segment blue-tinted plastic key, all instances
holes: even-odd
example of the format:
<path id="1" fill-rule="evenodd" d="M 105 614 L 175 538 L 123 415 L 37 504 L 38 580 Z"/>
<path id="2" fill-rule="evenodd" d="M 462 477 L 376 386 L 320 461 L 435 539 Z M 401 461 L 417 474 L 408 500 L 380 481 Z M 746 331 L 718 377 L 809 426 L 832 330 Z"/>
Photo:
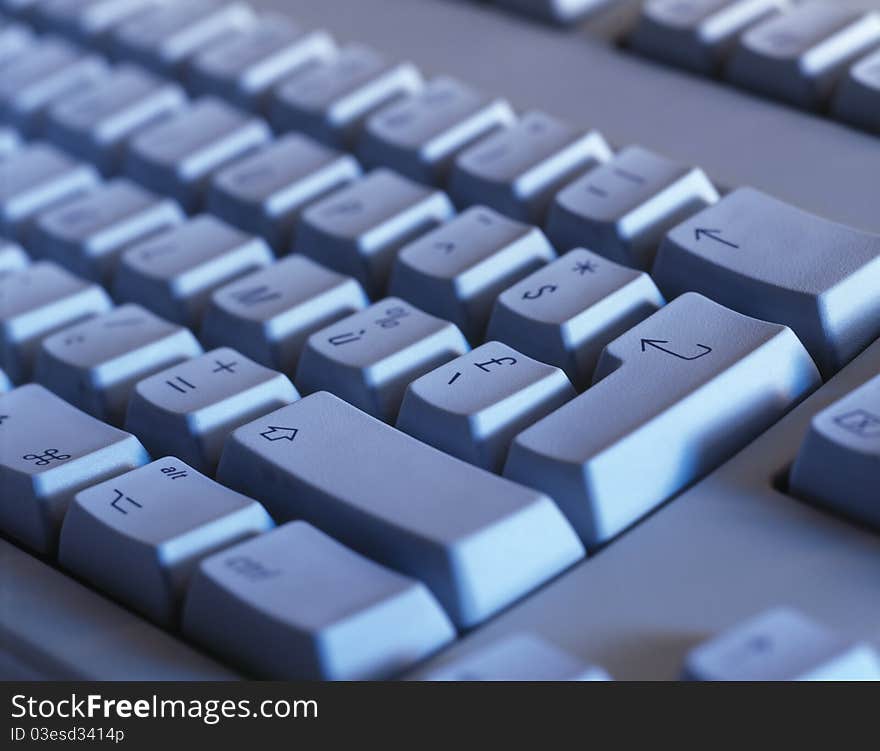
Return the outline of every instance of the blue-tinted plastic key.
<path id="1" fill-rule="evenodd" d="M 51 260 L 73 271 L 80 276 L 107 285 L 112 279 L 121 255 L 126 248 L 136 242 L 184 222 L 185 216 L 175 201 L 157 196 L 125 179 L 118 179 L 104 184 L 82 197 L 66 202 L 62 207 L 42 213 L 34 222 L 30 235 L 30 246 L 35 256 Z"/>
<path id="2" fill-rule="evenodd" d="M 602 135 L 595 131 L 586 133 L 544 113 L 535 111 L 524 114 L 517 122 L 464 151 L 456 158 L 449 180 L 449 193 L 459 205 L 486 204 L 513 218 L 535 224 L 543 223 L 550 202 L 559 189 L 585 172 L 611 158 L 612 152 Z"/>
<path id="3" fill-rule="evenodd" d="M 183 631 L 188 637 L 258 677 L 277 679 L 344 680 L 387 679 L 421 660 L 453 639 L 455 629 L 424 585 L 367 560 L 305 522 L 293 522 L 203 560 L 194 576 L 184 610 Z"/>
<path id="4" fill-rule="evenodd" d="M 193 58 L 189 66 L 188 76 L 191 89 L 198 94 L 209 94 L 225 98 L 245 109 L 261 111 L 273 86 L 287 76 L 293 76 L 331 57 L 335 47 L 331 37 L 324 31 L 303 32 L 283 16 L 269 15 L 226 40 L 213 45 Z"/>
<path id="5" fill-rule="evenodd" d="M 880 658 L 875 647 L 867 643 L 848 640 L 792 609 L 780 607 L 757 615 L 723 633 L 691 651 L 684 662 L 683 679 L 699 681 L 825 681 L 880 680 Z"/>
<path id="6" fill-rule="evenodd" d="M 126 304 L 61 331 L 43 340 L 35 365 L 35 379 L 75 406 L 109 423 L 122 426 L 131 392 L 137 382 L 161 370 L 202 353 L 201 346 L 189 330 L 162 320 L 138 305 Z"/>
<path id="7" fill-rule="evenodd" d="M 264 121 L 254 118 L 219 100 L 208 97 L 196 101 L 192 106 L 149 128 L 132 139 L 126 148 L 125 167 L 127 174 L 150 189 L 174 197 L 188 212 L 194 212 L 201 206 L 210 178 L 216 170 L 268 143 L 271 136 L 268 126 Z"/>
<path id="8" fill-rule="evenodd" d="M 22 270 L 29 264 L 29 259 L 26 253 L 17 244 L 0 240 L 0 276 Z"/>
<path id="9" fill-rule="evenodd" d="M 304 394 L 326 389 L 368 413 L 388 422 L 395 421 L 405 389 L 412 381 L 442 364 L 468 351 L 468 344 L 457 327 L 447 321 L 434 317 L 397 298 L 386 298 L 310 336 L 300 358 L 295 381 Z"/>
<path id="10" fill-rule="evenodd" d="M 286 252 L 291 244 L 293 229 L 302 211 L 309 205 L 360 176 L 360 167 L 353 157 L 329 148 L 299 134 L 289 134 L 218 172 L 212 180 L 207 199 L 207 209 L 212 213 L 249 232 L 263 236 L 278 253 Z"/>
<path id="11" fill-rule="evenodd" d="M 273 522 L 263 507 L 256 501 L 220 485 L 175 457 L 166 457 L 79 492 L 69 507 L 61 532 L 58 555 L 60 564 L 96 587 L 167 627 L 176 627 L 180 607 L 192 575 L 202 559 L 224 548 L 273 528 Z"/>
<path id="12" fill-rule="evenodd" d="M 372 297 L 380 297 L 384 292 L 393 262 L 401 247 L 452 217 L 454 211 L 451 203 L 444 193 L 417 184 L 386 169 L 377 169 L 348 186 L 339 190 L 305 210 L 295 233 L 293 251 L 309 256 L 320 263 L 357 279 Z"/>
<path id="13" fill-rule="evenodd" d="M 0 489 L 0 526 L 6 534 L 45 554 L 54 554 L 58 533 L 67 508 L 75 493 L 86 487 L 123 473 L 148 461 L 146 451 L 134 437 L 81 412 L 38 384 L 28 384 L 0 396 Z"/>
<path id="14" fill-rule="evenodd" d="M 484 207 L 474 207 L 402 248 L 394 264 L 389 289 L 390 294 L 404 298 L 426 311 L 454 322 L 472 342 L 482 341 L 494 301 L 504 289 L 555 258 L 555 252 L 539 228 L 517 222 Z"/>
<path id="15" fill-rule="evenodd" d="M 264 240 L 243 233 L 211 215 L 200 215 L 184 223 L 131 247 L 123 253 L 115 278 L 114 295 L 121 301 L 137 302 L 165 318 L 197 330 L 213 291 L 226 284 L 272 263 L 274 257 Z"/>
<path id="16" fill-rule="evenodd" d="M 257 364 L 230 348 L 219 348 L 169 368 L 139 382 L 132 393 L 126 419 L 126 429 L 138 436 L 152 455 L 174 454 L 201 472 L 212 474 L 218 462 L 226 436 L 237 427 L 294 401 L 300 397 L 287 376 Z"/>
<path id="17" fill-rule="evenodd" d="M 0 233 L 10 238 L 23 241 L 30 222 L 40 212 L 82 195 L 98 186 L 99 176 L 93 167 L 75 161 L 47 144 L 34 143 L 11 153 L 7 158 L 0 160 Z"/>
<path id="18" fill-rule="evenodd" d="M 873 133 L 880 133 L 880 48 L 872 54 L 857 61 L 842 78 L 836 90 L 832 106 L 833 117 L 856 125 Z"/>
<path id="19" fill-rule="evenodd" d="M 46 116 L 46 137 L 72 154 L 95 165 L 107 176 L 121 170 L 124 147 L 127 141 L 138 132 L 163 120 L 180 111 L 186 104 L 187 98 L 181 87 L 175 83 L 158 79 L 154 75 L 134 66 L 120 64 L 97 86 L 78 94 L 70 94 L 49 109 Z"/>
<path id="20" fill-rule="evenodd" d="M 102 288 L 77 277 L 51 262 L 38 262 L 19 271 L 0 276 L 0 365 L 14 382 L 19 383 L 30 379 L 35 358 L 42 339 L 54 332 L 109 310 L 113 304 Z"/>
<path id="21" fill-rule="evenodd" d="M 310 522 L 349 546 L 381 563 L 426 583 L 459 628 L 473 627 L 582 558 L 584 549 L 554 503 L 547 497 L 447 455 L 371 417 L 329 393 L 321 391 L 236 430 L 227 443 L 218 474 L 219 481 L 262 501 L 277 522 L 297 518 Z"/>
<path id="22" fill-rule="evenodd" d="M 105 61 L 95 55 L 89 55 L 61 40 L 48 39 L 30 47 L 19 56 L 3 67 L 0 77 L 0 117 L 28 136 L 37 135 L 43 127 L 45 111 L 53 102 L 66 95 L 97 85 L 107 75 L 108 67 Z"/>
<path id="23" fill-rule="evenodd" d="M 495 302 L 486 337 L 502 341 L 529 356 L 562 369 L 580 391 L 589 386 L 602 351 L 607 344 L 659 309 L 665 301 L 649 276 L 643 272 L 619 265 L 585 249 L 574 249 L 504 291 Z"/>
<path id="24" fill-rule="evenodd" d="M 78 41 L 93 44 L 100 44 L 115 27 L 132 17 L 136 17 L 159 4 L 163 0 L 41 0 L 34 10 L 33 21 L 40 29 L 60 34 Z"/>
<path id="25" fill-rule="evenodd" d="M 411 63 L 389 63 L 373 50 L 359 45 L 352 45 L 343 48 L 334 56 L 278 85 L 274 90 L 269 108 L 270 120 L 278 132 L 297 131 L 305 133 L 329 145 L 350 150 L 354 145 L 366 119 L 374 112 L 383 107 L 418 91 L 422 85 L 421 75 Z"/>
<path id="26" fill-rule="evenodd" d="M 291 375 L 295 373 L 301 352 L 311 334 L 366 307 L 370 302 L 356 280 L 332 271 L 301 255 L 293 255 L 217 290 L 212 296 L 203 321 L 200 337 L 207 347 L 230 346 L 263 365 Z"/>
<path id="27" fill-rule="evenodd" d="M 573 398 L 576 393 L 566 375 L 559 369 L 527 357 L 499 342 L 491 341 L 413 381 L 406 390 L 397 421 L 397 427 L 415 437 L 452 455 L 488 470 L 500 473 L 511 441 L 518 433 Z"/>
<path id="28" fill-rule="evenodd" d="M 457 154 L 476 141 L 514 122 L 514 114 L 506 100 L 490 98 L 450 77 L 439 77 L 428 82 L 423 89 L 401 101 L 387 106 L 369 118 L 358 142 L 357 154 L 369 166 L 383 165 L 426 184 L 442 184 Z"/>

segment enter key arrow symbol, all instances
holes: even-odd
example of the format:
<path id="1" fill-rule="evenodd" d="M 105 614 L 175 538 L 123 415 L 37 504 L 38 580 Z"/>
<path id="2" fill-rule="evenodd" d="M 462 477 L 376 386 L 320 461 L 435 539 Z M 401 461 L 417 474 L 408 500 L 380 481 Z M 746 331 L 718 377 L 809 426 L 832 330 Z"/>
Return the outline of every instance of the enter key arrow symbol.
<path id="1" fill-rule="evenodd" d="M 695 239 L 699 242 L 705 237 L 732 248 L 738 249 L 740 246 L 721 237 L 722 230 L 718 229 L 697 228 L 695 231 Z"/>
<path id="2" fill-rule="evenodd" d="M 701 344 L 695 345 L 702 350 L 700 353 L 690 356 L 683 355 L 669 348 L 662 346 L 670 344 L 668 340 L 661 340 L 647 339 L 643 338 L 641 341 L 641 351 L 646 352 L 648 347 L 651 347 L 679 359 L 689 361 L 693 361 L 701 358 L 712 352 L 712 348 Z"/>

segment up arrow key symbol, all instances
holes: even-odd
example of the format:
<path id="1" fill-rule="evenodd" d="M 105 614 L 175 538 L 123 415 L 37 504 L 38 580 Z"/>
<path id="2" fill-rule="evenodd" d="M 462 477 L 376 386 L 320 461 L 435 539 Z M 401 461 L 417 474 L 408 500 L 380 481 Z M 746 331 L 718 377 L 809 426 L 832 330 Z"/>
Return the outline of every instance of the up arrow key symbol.
<path id="1" fill-rule="evenodd" d="M 293 441 L 298 432 L 298 429 L 274 426 L 269 426 L 267 430 L 263 431 L 260 435 L 267 440 L 272 441 L 284 440 Z"/>

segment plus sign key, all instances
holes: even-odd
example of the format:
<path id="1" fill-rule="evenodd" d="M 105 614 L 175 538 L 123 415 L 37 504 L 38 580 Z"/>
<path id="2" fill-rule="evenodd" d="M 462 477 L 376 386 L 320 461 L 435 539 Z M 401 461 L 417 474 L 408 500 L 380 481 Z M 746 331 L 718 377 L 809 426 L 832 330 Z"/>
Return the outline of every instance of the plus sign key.
<path id="1" fill-rule="evenodd" d="M 44 554 L 53 554 L 59 530 L 70 500 L 79 490 L 123 473 L 148 461 L 146 451 L 133 436 L 99 421 L 71 406 L 41 386 L 31 383 L 0 396 L 0 529 L 9 536 Z"/>
<path id="2" fill-rule="evenodd" d="M 180 458 L 199 471 L 212 474 L 220 456 L 225 439 L 230 432 L 241 425 L 297 400 L 298 392 L 287 377 L 256 363 L 231 348 L 220 348 L 156 374 L 138 383 L 131 397 L 125 427 L 141 439 L 153 455 L 171 454 Z"/>

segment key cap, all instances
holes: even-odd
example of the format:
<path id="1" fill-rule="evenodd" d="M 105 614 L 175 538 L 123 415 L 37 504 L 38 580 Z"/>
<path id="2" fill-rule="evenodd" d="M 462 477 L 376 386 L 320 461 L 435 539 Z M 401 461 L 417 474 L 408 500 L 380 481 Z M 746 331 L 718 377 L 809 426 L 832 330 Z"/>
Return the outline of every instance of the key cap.
<path id="1" fill-rule="evenodd" d="M 293 255 L 219 289 L 213 294 L 204 317 L 200 337 L 207 347 L 230 346 L 259 363 L 284 373 L 295 374 L 301 352 L 310 335 L 368 306 L 369 301 L 361 286 L 353 279 L 329 270 L 303 256 Z"/>
<path id="2" fill-rule="evenodd" d="M 184 73 L 187 62 L 199 52 L 253 24 L 255 19 L 254 12 L 244 3 L 215 0 L 188 0 L 184 3 L 174 2 L 161 4 L 154 9 L 120 24 L 114 31 L 109 42 L 109 47 L 114 56 L 120 59 L 135 61 L 162 74 L 179 76 Z"/>
<path id="3" fill-rule="evenodd" d="M 638 52 L 652 58 L 705 75 L 715 75 L 721 72 L 722 67 L 741 35 L 748 29 L 782 11 L 791 9 L 788 0 L 675 0 L 648 0 L 644 5 L 638 22 L 629 40 L 630 46 Z"/>
<path id="4" fill-rule="evenodd" d="M 93 87 L 79 94 L 70 94 L 49 109 L 46 118 L 46 137 L 72 154 L 95 165 L 105 175 L 115 174 L 122 168 L 124 148 L 128 140 L 144 129 L 162 121 L 181 111 L 187 102 L 187 98 L 181 87 L 174 83 L 160 80 L 138 68 L 123 64 L 111 71 L 99 87 Z"/>
<path id="5" fill-rule="evenodd" d="M 166 194 L 175 199 L 190 213 L 197 211 L 201 205 L 212 174 L 222 167 L 269 143 L 272 134 L 264 121 L 251 117 L 217 99 L 205 98 L 195 102 L 191 107 L 135 136 L 128 144 L 125 157 L 125 169 L 128 175 L 155 192 Z"/>
<path id="6" fill-rule="evenodd" d="M 527 357 L 499 342 L 491 341 L 413 381 L 406 390 L 396 424 L 399 429 L 458 458 L 493 472 L 501 473 L 511 440 L 519 433 L 577 395 L 566 375 L 559 369 Z"/>
<path id="7" fill-rule="evenodd" d="M 880 528 L 880 500 L 877 490 L 880 485 L 880 375 L 869 381 L 822 411 L 814 417 L 792 469 L 790 479 L 790 491 L 792 495 L 830 508 L 876 528 Z"/>
<path id="8" fill-rule="evenodd" d="M 503 474 L 518 482 L 526 482 L 554 498 L 589 548 L 599 547 L 741 449 L 822 383 L 806 351 L 789 328 L 739 315 L 699 295 L 691 293 L 678 298 L 607 346 L 602 355 L 591 388 L 520 434 L 512 444 Z"/>
<path id="9" fill-rule="evenodd" d="M 270 119 L 277 132 L 299 131 L 336 148 L 352 150 L 367 118 L 376 111 L 415 93 L 422 88 L 422 76 L 411 63 L 389 63 L 371 49 L 358 45 L 343 47 L 335 56 L 308 69 L 281 83 L 274 89 L 269 107 Z"/>
<path id="10" fill-rule="evenodd" d="M 429 184 L 442 184 L 457 154 L 473 143 L 514 122 L 515 117 L 509 104 L 501 99 L 493 99 L 451 78 L 439 77 L 428 82 L 422 90 L 397 103 L 391 104 L 369 118 L 358 142 L 357 154 L 369 166 L 385 166 L 414 179 Z"/>
<path id="11" fill-rule="evenodd" d="M 609 4 L 609 0 L 494 0 L 495 4 L 536 17 L 542 20 L 561 25 L 569 25 L 577 22 L 600 10 Z"/>
<path id="12" fill-rule="evenodd" d="M 68 94 L 98 85 L 108 72 L 108 65 L 97 56 L 86 54 L 65 42 L 55 39 L 49 39 L 29 48 L 13 61 L 5 65 L 0 76 L 0 119 L 16 128 L 25 135 L 31 137 L 39 134 L 43 126 L 45 110 L 54 102 Z"/>
<path id="13" fill-rule="evenodd" d="M 387 422 L 395 421 L 406 387 L 416 378 L 468 351 L 468 343 L 455 325 L 425 313 L 398 298 L 385 298 L 365 310 L 356 313 L 310 336 L 302 352 L 296 374 L 296 384 L 304 394 L 326 389 L 366 412 Z"/>
<path id="14" fill-rule="evenodd" d="M 353 157 L 325 147 L 300 134 L 289 134 L 253 154 L 219 171 L 212 180 L 207 199 L 207 210 L 248 232 L 261 235 L 281 254 L 290 248 L 294 226 L 303 210 L 310 204 L 359 177 L 361 173 L 360 167 Z"/>
<path id="15" fill-rule="evenodd" d="M 371 297 L 380 297 L 386 288 L 392 265 L 400 248 L 452 217 L 454 210 L 446 194 L 416 184 L 386 169 L 376 169 L 349 186 L 337 191 L 303 211 L 294 238 L 294 251 L 308 256 L 322 264 L 357 279 Z"/>
<path id="16" fill-rule="evenodd" d="M 582 558 L 584 549 L 556 506 L 546 496 L 446 455 L 369 416 L 331 394 L 322 391 L 238 429 L 228 440 L 218 474 L 218 481 L 261 500 L 278 523 L 296 517 L 309 522 L 360 553 L 427 584 L 458 628 L 471 628 Z"/>
<path id="17" fill-rule="evenodd" d="M 0 65 L 4 66 L 25 52 L 34 42 L 33 35 L 29 28 L 22 24 L 0 20 Z"/>
<path id="18" fill-rule="evenodd" d="M 293 522 L 205 559 L 198 567 L 185 605 L 183 631 L 188 637 L 262 678 L 321 680 L 387 679 L 453 640 L 455 633 L 451 623 L 425 586 L 362 557 L 305 522 Z"/>
<path id="19" fill-rule="evenodd" d="M 0 393 L 3 393 L 12 389 L 13 385 L 3 370 L 0 370 Z M 2 421 L 0 421 L 0 425 L 2 425 Z"/>
<path id="20" fill-rule="evenodd" d="M 174 457 L 166 457 L 79 492 L 70 505 L 60 534 L 59 563 L 79 577 L 162 625 L 171 628 L 176 626 L 186 589 L 201 560 L 219 550 L 271 529 L 274 525 L 266 511 L 258 502 L 220 485 Z"/>
<path id="21" fill-rule="evenodd" d="M 19 383 L 30 379 L 39 344 L 47 336 L 66 327 L 110 310 L 112 303 L 102 288 L 79 278 L 50 262 L 38 262 L 21 271 L 0 277 L 0 365 L 14 382 Z"/>
<path id="22" fill-rule="evenodd" d="M 190 64 L 188 75 L 193 92 L 222 97 L 245 109 L 261 111 L 266 103 L 270 89 L 285 77 L 295 75 L 331 57 L 335 49 L 332 38 L 324 31 L 305 32 L 290 23 L 285 17 L 270 15 L 227 39 L 211 46 L 194 57 Z"/>
<path id="23" fill-rule="evenodd" d="M 536 224 L 543 223 L 547 209 L 555 193 L 578 176 L 611 158 L 612 152 L 602 136 L 596 131 L 585 133 L 542 112 L 533 111 L 526 114 L 515 124 L 484 139 L 458 156 L 451 171 L 448 190 L 458 204 L 464 206 L 484 203 L 515 219 Z"/>
<path id="24" fill-rule="evenodd" d="M 829 377 L 880 335 L 880 301 L 874 291 L 880 287 L 880 238 L 817 217 L 750 188 L 740 188 L 671 231 L 663 243 L 651 274 L 668 299 L 688 290 L 696 291 L 744 314 L 780 323 L 792 328 L 810 352 L 825 377 Z M 834 248 L 834 263 L 829 263 L 828 248 Z"/>
<path id="25" fill-rule="evenodd" d="M 0 527 L 8 535 L 41 553 L 53 555 L 64 514 L 73 496 L 81 489 L 123 473 L 147 462 L 148 458 L 141 444 L 131 435 L 101 422 L 76 409 L 37 384 L 28 384 L 0 396 L 0 427 L 3 437 L 0 446 L 0 485 L 4 490 L 0 503 Z"/>
<path id="26" fill-rule="evenodd" d="M 29 263 L 28 257 L 20 246 L 13 243 L 0 240 L 0 276 L 23 270 Z"/>
<path id="27" fill-rule="evenodd" d="M 434 681 L 606 681 L 612 680 L 602 668 L 589 664 L 532 634 L 519 633 L 490 642 L 425 673 L 420 679 Z"/>
<path id="28" fill-rule="evenodd" d="M 455 323 L 472 343 L 482 342 L 494 300 L 503 290 L 555 258 L 555 251 L 538 228 L 511 220 L 486 207 L 474 207 L 409 244 L 397 256 L 391 277 L 390 292 L 415 304 L 425 311 Z"/>
<path id="29" fill-rule="evenodd" d="M 806 109 L 819 110 L 826 105 L 836 81 L 851 62 L 880 43 L 880 14 L 859 12 L 837 4 L 813 1 L 796 6 L 789 12 L 760 24 L 743 35 L 726 68 L 726 75 L 729 80 L 743 87 Z"/>
<path id="30" fill-rule="evenodd" d="M 556 197 L 550 209 L 547 221 L 547 234 L 553 244 L 560 250 L 582 247 L 593 250 L 615 262 L 641 268 L 649 268 L 660 243 L 668 230 L 719 199 L 718 193 L 701 169 L 681 165 L 639 147 L 628 147 L 607 164 L 594 170 L 565 188 Z"/>
<path id="31" fill-rule="evenodd" d="M 792 609 L 780 607 L 757 615 L 719 635 L 691 651 L 685 662 L 683 679 L 700 681 L 824 681 L 877 680 L 880 675 L 880 662 L 874 647 L 864 642 L 850 641 Z"/>
<path id="32" fill-rule="evenodd" d="M 90 166 L 76 162 L 46 144 L 34 143 L 14 152 L 0 162 L 0 232 L 10 238 L 23 241 L 30 222 L 40 212 L 82 195 L 97 186 L 99 179 L 95 170 Z"/>
<path id="33" fill-rule="evenodd" d="M 162 320 L 140 306 L 125 303 L 109 312 L 89 319 L 83 323 L 69 327 L 43 340 L 36 360 L 35 379 L 76 407 L 104 421 L 119 426 L 123 424 L 130 395 L 137 382 L 155 373 L 202 353 L 202 348 L 190 331 Z"/>
<path id="34" fill-rule="evenodd" d="M 34 22 L 42 29 L 68 37 L 77 41 L 100 46 L 107 36 L 115 27 L 133 17 L 140 17 L 147 11 L 159 4 L 162 0 L 41 0 L 35 10 Z"/>
<path id="35" fill-rule="evenodd" d="M 658 310 L 665 302 L 648 274 L 612 262 L 584 249 L 575 249 L 512 286 L 497 298 L 488 327 L 487 339 L 502 341 L 524 354 L 563 370 L 578 390 L 585 390 L 590 384 L 602 351 L 606 345 Z"/>
<path id="36" fill-rule="evenodd" d="M 66 202 L 63 206 L 42 213 L 34 222 L 30 235 L 30 247 L 36 256 L 54 261 L 80 276 L 106 285 L 111 282 L 121 255 L 127 247 L 136 242 L 180 224 L 186 219 L 179 206 L 172 200 L 159 197 L 124 179 L 117 179 L 104 184 L 83 196 Z"/>
<path id="37" fill-rule="evenodd" d="M 833 116 L 874 133 L 880 133 L 880 49 L 873 54 L 867 56 L 853 65 L 839 83 L 832 105 Z"/>
<path id="38" fill-rule="evenodd" d="M 198 329 L 212 293 L 217 289 L 237 279 L 271 264 L 273 260 L 271 251 L 263 240 L 245 234 L 210 215 L 199 215 L 185 223 L 131 247 L 123 253 L 115 276 L 114 295 L 118 300 L 138 303 L 170 321 Z"/>
<path id="39" fill-rule="evenodd" d="M 255 363 L 232 349 L 219 348 L 162 371 L 137 383 L 131 395 L 126 420 L 126 429 L 138 436 L 152 455 L 174 455 L 200 472 L 214 474 L 226 436 L 235 428 L 292 402 L 299 398 L 297 391 L 286 376 Z"/>

